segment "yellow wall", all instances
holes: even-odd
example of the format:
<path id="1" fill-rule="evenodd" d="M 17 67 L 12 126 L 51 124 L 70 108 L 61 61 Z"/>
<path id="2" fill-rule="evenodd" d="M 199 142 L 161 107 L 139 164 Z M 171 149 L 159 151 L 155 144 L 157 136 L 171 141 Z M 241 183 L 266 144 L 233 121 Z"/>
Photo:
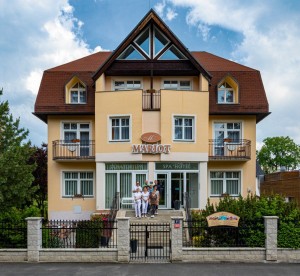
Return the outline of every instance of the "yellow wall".
<path id="1" fill-rule="evenodd" d="M 210 116 L 209 121 L 209 139 L 213 139 L 213 122 L 242 122 L 242 138 L 246 139 L 251 141 L 251 159 L 248 161 L 229 161 L 225 162 L 215 161 L 209 161 L 208 166 L 208 181 L 209 179 L 209 170 L 240 170 L 242 175 L 242 183 L 241 192 L 243 197 L 247 196 L 248 193 L 248 189 L 254 194 L 256 190 L 256 117 L 254 116 Z M 214 203 L 220 200 L 219 198 L 211 197 L 211 202 Z M 210 195 L 210 186 L 208 188 L 209 193 Z"/>
<path id="2" fill-rule="evenodd" d="M 91 139 L 94 140 L 95 127 L 94 120 L 94 116 L 60 116 L 62 117 L 54 116 L 48 116 L 48 207 L 49 211 L 62 211 L 60 212 L 68 211 L 72 212 L 75 205 L 81 205 L 83 211 L 94 211 L 96 203 L 95 198 L 90 199 L 86 198 L 84 200 L 80 199 L 62 198 L 62 171 L 67 170 L 90 170 L 94 171 L 94 178 L 96 174 L 96 167 L 95 162 L 77 162 L 79 161 L 71 162 L 61 162 L 53 161 L 52 150 L 52 142 L 56 140 L 60 140 L 64 138 L 61 135 L 61 122 L 91 122 L 92 126 L 92 135 Z M 95 188 L 94 193 L 95 195 Z"/>

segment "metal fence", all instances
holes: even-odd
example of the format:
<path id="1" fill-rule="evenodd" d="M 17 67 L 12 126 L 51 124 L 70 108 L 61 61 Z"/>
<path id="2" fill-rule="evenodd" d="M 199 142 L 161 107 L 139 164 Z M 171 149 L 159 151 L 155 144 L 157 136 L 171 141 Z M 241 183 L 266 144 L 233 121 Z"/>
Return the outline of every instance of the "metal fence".
<path id="1" fill-rule="evenodd" d="M 0 222 L 0 248 L 27 248 L 27 224 L 26 220 L 18 223 L 3 222 Z"/>
<path id="2" fill-rule="evenodd" d="M 67 220 L 44 220 L 42 228 L 42 247 L 45 248 L 99 248 L 103 247 L 110 248 L 117 248 L 117 221 L 107 218 L 103 218 L 100 220 L 83 220 L 79 221 Z"/>
<path id="3" fill-rule="evenodd" d="M 257 228 L 255 229 L 249 226 L 245 225 L 237 227 L 227 226 L 223 226 L 209 227 L 204 223 L 199 221 L 187 220 L 183 224 L 183 246 L 186 247 L 264 247 L 264 242 L 265 238 L 263 225 L 258 224 Z"/>

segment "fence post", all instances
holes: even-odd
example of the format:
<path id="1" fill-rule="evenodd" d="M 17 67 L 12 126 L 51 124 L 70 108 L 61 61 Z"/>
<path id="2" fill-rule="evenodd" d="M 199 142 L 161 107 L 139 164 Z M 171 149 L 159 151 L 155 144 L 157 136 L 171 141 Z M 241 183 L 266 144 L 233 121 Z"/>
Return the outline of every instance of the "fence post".
<path id="1" fill-rule="evenodd" d="M 266 261 L 277 261 L 277 245 L 278 217 L 276 216 L 264 216 L 265 235 L 266 235 L 265 239 L 266 257 Z"/>
<path id="2" fill-rule="evenodd" d="M 128 263 L 129 261 L 129 234 L 130 236 L 129 229 L 129 217 L 119 217 L 117 218 L 118 224 L 117 222 L 118 227 L 117 232 L 117 240 L 118 258 L 118 262 Z"/>
<path id="3" fill-rule="evenodd" d="M 27 223 L 27 261 L 30 262 L 39 262 L 39 251 L 41 247 L 42 241 L 42 228 L 41 230 L 42 224 L 42 217 L 28 217 L 27 219 L 26 217 Z"/>
<path id="4" fill-rule="evenodd" d="M 182 260 L 182 250 L 183 242 L 182 244 L 183 228 L 183 217 L 171 217 L 172 221 L 171 226 L 171 253 L 172 251 L 171 257 L 171 261 L 174 262 L 181 262 Z"/>

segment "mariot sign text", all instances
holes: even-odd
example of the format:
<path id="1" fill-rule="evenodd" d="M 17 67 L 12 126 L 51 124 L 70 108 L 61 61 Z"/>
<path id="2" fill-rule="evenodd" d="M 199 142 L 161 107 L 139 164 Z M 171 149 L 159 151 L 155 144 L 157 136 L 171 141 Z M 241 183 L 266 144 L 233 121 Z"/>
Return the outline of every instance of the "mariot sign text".
<path id="1" fill-rule="evenodd" d="M 157 133 L 149 132 L 150 133 L 145 133 L 141 136 L 141 140 L 146 144 L 136 144 L 132 145 L 132 153 L 135 154 L 166 154 L 170 153 L 171 145 L 165 144 L 159 144 L 157 143 L 161 140 L 161 136 Z"/>

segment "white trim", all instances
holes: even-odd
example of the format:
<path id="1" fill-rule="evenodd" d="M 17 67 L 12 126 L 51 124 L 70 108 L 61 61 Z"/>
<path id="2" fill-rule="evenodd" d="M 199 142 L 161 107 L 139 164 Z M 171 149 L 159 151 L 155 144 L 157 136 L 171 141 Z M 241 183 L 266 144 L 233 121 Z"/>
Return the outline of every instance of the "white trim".
<path id="1" fill-rule="evenodd" d="M 134 42 L 136 45 L 134 46 L 138 46 L 141 51 L 142 49 L 142 51 L 147 57 L 151 58 L 151 36 L 150 27 L 151 26 L 147 27 L 144 31 L 140 33 L 136 39 L 135 38 Z M 148 43 L 149 54 L 144 51 L 144 48 L 143 50 L 137 42 L 136 42 L 147 30 L 148 32 L 149 45 Z"/>
<path id="2" fill-rule="evenodd" d="M 159 60 L 187 60 L 187 57 L 183 54 L 181 50 L 180 50 L 173 44 L 171 44 L 158 59 Z M 175 59 L 161 59 L 164 54 L 169 50 L 171 49 L 169 48 L 171 48 L 174 47 L 177 51 L 181 53 L 181 55 L 185 58 L 183 59 L 179 59 L 181 58 Z M 174 52 L 173 54 L 175 55 Z"/>
<path id="3" fill-rule="evenodd" d="M 170 44 L 170 40 L 166 37 L 164 33 L 162 33 L 159 29 L 154 26 L 152 35 L 152 39 L 153 43 L 152 42 L 153 48 L 153 57 L 152 57 L 153 59 L 159 55 L 163 49 L 165 49 L 168 44 L 169 42 Z M 155 34 L 157 30 L 158 32 L 158 33 L 164 37 L 167 41 L 167 42 L 157 54 L 154 52 L 156 52 L 155 49 Z"/>
<path id="4" fill-rule="evenodd" d="M 73 169 L 61 169 L 60 172 L 60 178 L 61 184 L 60 182 L 61 189 L 60 187 L 61 194 L 60 198 L 63 199 L 72 199 L 72 196 L 67 196 L 63 195 L 65 194 L 64 175 L 64 172 L 79 172 L 77 173 L 84 172 L 92 172 L 93 174 L 93 195 L 91 196 L 84 196 L 84 199 L 95 199 L 96 191 L 95 192 L 96 184 L 96 179 L 95 170 L 87 169 L 88 170 L 79 169 L 81 170 Z"/>
<path id="5" fill-rule="evenodd" d="M 107 115 L 107 128 L 108 126 L 107 132 L 108 136 L 107 138 L 109 143 L 131 143 L 132 137 L 132 115 L 130 114 L 111 114 Z M 112 140 L 112 135 L 111 137 L 112 131 L 112 120 L 110 119 L 120 119 L 123 118 L 129 118 L 129 139 L 117 140 Z"/>
<path id="6" fill-rule="evenodd" d="M 242 196 L 243 196 L 243 192 L 242 194 L 243 188 L 243 169 L 224 169 L 220 168 L 218 169 L 209 169 L 208 172 L 208 187 L 209 197 L 214 198 L 219 198 L 222 196 L 220 195 L 212 195 L 211 192 L 211 181 L 210 172 L 240 172 L 240 191 L 239 191 Z M 237 197 L 240 195 L 229 195 L 233 197 Z"/>
<path id="7" fill-rule="evenodd" d="M 71 123 L 82 124 L 89 124 L 89 129 L 84 129 L 89 132 L 89 140 L 92 140 L 92 130 L 93 128 L 92 121 L 80 120 L 61 120 L 60 123 L 60 140 L 64 140 L 64 131 L 63 124 L 66 123 L 73 124 Z M 80 135 L 80 128 L 77 128 L 76 131 L 77 135 L 76 133 L 76 137 L 79 133 Z M 72 131 L 71 129 L 68 131 Z M 79 138 L 76 139 L 80 139 L 80 136 Z M 83 128 L 82 130 L 84 130 Z M 75 133 L 75 130 L 74 131 Z"/>
<path id="8" fill-rule="evenodd" d="M 196 117 L 198 117 L 194 114 L 172 114 L 172 141 L 175 143 L 196 143 Z M 175 139 L 175 117 L 187 118 L 191 118 L 193 119 L 192 136 L 193 136 L 191 140 L 181 139 Z"/>
<path id="9" fill-rule="evenodd" d="M 136 49 L 135 45 L 131 44 L 127 46 L 125 50 L 122 51 L 120 55 L 115 59 L 117 60 L 146 60 L 146 58 Z M 143 59 L 128 59 L 120 58 L 120 57 L 129 47 L 133 47 L 135 51 L 137 51 Z"/>
<path id="10" fill-rule="evenodd" d="M 139 161 L 143 161 L 143 155 L 141 154 L 132 154 L 130 150 L 130 148 L 128 152 L 123 152 L 105 153 L 96 153 L 96 162 L 124 162 Z"/>
<path id="11" fill-rule="evenodd" d="M 200 153 L 190 152 L 171 152 L 168 154 L 161 155 L 161 161 L 171 161 L 178 162 L 176 161 L 185 162 L 207 162 L 208 160 L 208 153 L 204 153 L 198 152 Z"/>

